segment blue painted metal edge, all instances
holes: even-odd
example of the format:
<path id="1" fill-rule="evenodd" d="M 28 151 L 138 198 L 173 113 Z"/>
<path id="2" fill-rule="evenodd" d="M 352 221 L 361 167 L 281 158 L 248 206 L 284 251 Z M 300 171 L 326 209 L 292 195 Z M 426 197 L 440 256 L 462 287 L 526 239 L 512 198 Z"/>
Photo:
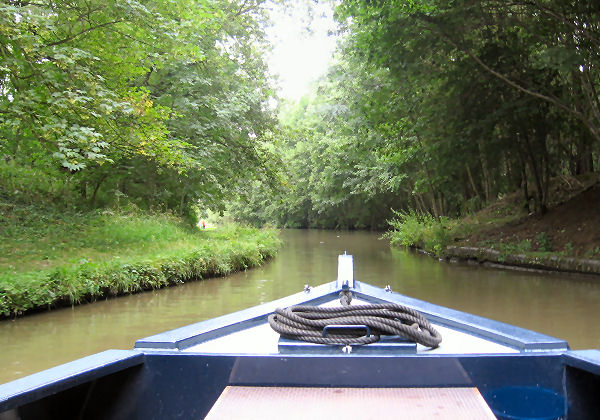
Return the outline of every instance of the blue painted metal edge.
<path id="1" fill-rule="evenodd" d="M 216 353 L 190 352 L 183 352 L 175 350 L 157 351 L 150 349 L 144 352 L 147 358 L 160 357 L 170 357 L 193 358 L 197 357 L 210 358 L 257 359 L 276 359 L 285 360 L 293 358 L 304 359 L 344 359 L 355 358 L 367 360 L 370 359 L 392 359 L 396 360 L 405 359 L 489 359 L 516 358 L 534 360 L 548 358 L 556 358 L 557 362 L 560 362 L 562 357 L 565 353 L 561 351 L 533 352 L 521 353 L 435 353 L 431 354 L 423 353 L 406 353 L 388 354 L 376 353 L 372 354 L 362 353 L 348 353 L 338 352 L 329 354 L 310 352 L 302 353 L 298 352 L 286 353 L 268 353 L 262 354 L 234 353 L 220 354 Z"/>
<path id="2" fill-rule="evenodd" d="M 600 375 L 600 350 L 594 349 L 592 350 L 584 350 L 570 351 L 563 354 L 563 363 L 568 366 L 583 370 L 592 373 L 596 375 Z"/>
<path id="3" fill-rule="evenodd" d="M 413 308 L 421 312 L 429 321 L 464 331 L 485 338 L 489 338 L 527 352 L 532 351 L 566 351 L 570 348 L 565 340 L 559 339 L 519 327 L 441 306 L 417 299 L 395 293 L 391 293 L 377 287 L 372 286 L 362 282 L 360 291 L 357 291 L 357 297 L 370 301 L 389 301 Z"/>
<path id="4" fill-rule="evenodd" d="M 132 350 L 108 350 L 61 365 L 0 385 L 0 412 L 8 410 L 45 397 L 86 382 L 144 363 L 145 357 L 143 353 Z"/>
<path id="5" fill-rule="evenodd" d="M 308 291 L 301 292 L 270 302 L 219 317 L 203 321 L 155 335 L 137 340 L 135 344 L 135 349 L 182 349 L 217 337 L 226 334 L 241 330 L 263 322 L 269 314 L 273 313 L 277 308 L 309 303 L 318 303 L 329 300 L 329 296 L 339 291 L 335 286 L 336 281 L 312 288 Z"/>

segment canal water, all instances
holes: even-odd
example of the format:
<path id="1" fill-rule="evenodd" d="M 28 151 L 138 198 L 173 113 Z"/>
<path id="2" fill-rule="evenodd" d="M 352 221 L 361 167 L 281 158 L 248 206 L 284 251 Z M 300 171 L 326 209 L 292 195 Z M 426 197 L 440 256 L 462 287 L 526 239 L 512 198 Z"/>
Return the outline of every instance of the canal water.
<path id="1" fill-rule="evenodd" d="M 302 290 L 305 284 L 316 285 L 335 280 L 337 273 L 337 255 L 345 251 L 355 256 L 355 271 L 357 280 L 383 287 L 389 284 L 394 291 L 445 306 L 531 329 L 568 340 L 573 349 L 600 348 L 600 280 L 580 276 L 531 273 L 439 262 L 433 258 L 404 250 L 393 249 L 375 233 L 307 230 L 286 230 L 281 233 L 285 244 L 278 256 L 263 267 L 221 278 L 193 282 L 176 287 L 116 298 L 0 322 L 0 384 L 68 361 L 111 348 L 122 349 L 132 348 L 136 339 L 273 300 Z"/>

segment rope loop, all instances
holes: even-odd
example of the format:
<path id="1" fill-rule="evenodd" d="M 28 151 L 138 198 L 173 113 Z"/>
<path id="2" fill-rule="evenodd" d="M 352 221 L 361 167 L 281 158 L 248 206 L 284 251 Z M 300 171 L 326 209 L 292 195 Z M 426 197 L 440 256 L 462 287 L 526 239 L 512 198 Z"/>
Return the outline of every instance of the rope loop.
<path id="1" fill-rule="evenodd" d="M 373 343 L 379 341 L 381 335 L 397 335 L 407 338 L 425 346 L 433 348 L 438 347 L 442 339 L 440 333 L 417 311 L 401 305 L 391 303 L 367 305 L 352 305 L 337 307 L 318 307 L 306 305 L 293 306 L 285 309 L 279 308 L 267 318 L 273 330 L 285 337 L 319 344 L 340 345 L 361 345 Z M 356 328 L 333 329 L 323 337 L 323 328 L 337 325 L 342 326 L 356 326 Z M 370 334 L 364 333 L 370 330 Z"/>

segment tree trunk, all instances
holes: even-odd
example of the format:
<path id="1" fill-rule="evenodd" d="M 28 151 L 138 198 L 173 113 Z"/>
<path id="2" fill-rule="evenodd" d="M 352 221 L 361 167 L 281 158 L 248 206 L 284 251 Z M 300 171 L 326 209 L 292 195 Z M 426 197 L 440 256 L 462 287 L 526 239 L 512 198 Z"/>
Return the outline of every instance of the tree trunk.
<path id="1" fill-rule="evenodd" d="M 476 185 L 469 166 L 468 164 L 465 164 L 467 172 L 468 178 L 474 193 L 479 199 L 479 201 L 483 203 L 482 197 Z"/>
<path id="2" fill-rule="evenodd" d="M 531 210 L 529 206 L 529 202 L 530 198 L 528 188 L 527 166 L 523 160 L 522 156 L 520 154 L 522 178 L 521 179 L 521 189 L 522 189 L 525 202 L 525 206 L 528 212 L 532 211 Z"/>
<path id="3" fill-rule="evenodd" d="M 591 140 L 586 134 L 588 133 L 581 133 L 578 144 L 577 148 L 576 167 L 576 174 L 582 174 L 586 173 L 593 172 L 593 157 L 591 144 Z"/>
<path id="4" fill-rule="evenodd" d="M 92 208 L 94 208 L 96 204 L 97 193 L 101 185 L 107 177 L 109 175 L 106 173 L 104 173 L 97 182 L 94 188 L 92 196 L 90 200 L 90 201 Z"/>
<path id="5" fill-rule="evenodd" d="M 536 143 L 535 147 L 532 145 L 530 137 L 526 132 L 524 135 L 525 143 L 529 160 L 531 171 L 533 175 L 536 186 L 535 203 L 535 209 L 536 213 L 545 214 L 547 211 L 547 198 L 549 174 L 548 154 L 545 144 L 545 132 L 535 134 Z"/>
<path id="6" fill-rule="evenodd" d="M 478 147 L 481 167 L 482 171 L 483 179 L 483 183 L 485 198 L 486 203 L 490 202 L 491 191 L 489 171 L 488 170 L 488 163 L 484 151 L 483 142 L 480 138 L 477 143 L 478 143 Z"/>
<path id="7" fill-rule="evenodd" d="M 185 203 L 186 194 L 185 187 L 182 191 L 180 199 L 179 212 L 179 216 L 182 217 Z"/>

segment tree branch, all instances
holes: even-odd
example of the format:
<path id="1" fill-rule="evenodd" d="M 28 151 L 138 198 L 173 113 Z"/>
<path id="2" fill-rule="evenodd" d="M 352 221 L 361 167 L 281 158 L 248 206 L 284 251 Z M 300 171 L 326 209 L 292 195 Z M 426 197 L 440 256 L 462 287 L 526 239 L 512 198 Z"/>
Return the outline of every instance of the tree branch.
<path id="1" fill-rule="evenodd" d="M 589 31 L 582 27 L 575 24 L 573 21 L 549 8 L 534 3 L 530 1 L 521 1 L 516 3 L 525 6 L 533 7 L 542 12 L 548 15 L 577 31 L 582 35 L 587 38 L 597 46 L 600 47 L 600 39 L 591 34 Z"/>
<path id="2" fill-rule="evenodd" d="M 439 24 L 429 17 L 424 15 L 415 16 L 426 24 L 435 26 L 437 33 L 445 40 L 458 50 L 463 52 L 473 59 L 480 67 L 507 84 L 526 94 L 548 102 L 573 115 L 585 124 L 596 139 L 600 140 L 600 134 L 599 130 L 581 111 L 574 109 L 563 103 L 556 98 L 529 89 L 510 79 L 506 76 L 490 67 L 473 52 L 467 47 L 461 46 L 455 41 L 441 28 Z"/>
<path id="3" fill-rule="evenodd" d="M 104 27 L 117 24 L 124 21 L 124 19 L 118 19 L 118 20 L 106 22 L 86 29 L 79 32 L 66 38 L 44 45 L 44 47 L 50 47 L 66 43 L 84 34 L 95 30 Z"/>

